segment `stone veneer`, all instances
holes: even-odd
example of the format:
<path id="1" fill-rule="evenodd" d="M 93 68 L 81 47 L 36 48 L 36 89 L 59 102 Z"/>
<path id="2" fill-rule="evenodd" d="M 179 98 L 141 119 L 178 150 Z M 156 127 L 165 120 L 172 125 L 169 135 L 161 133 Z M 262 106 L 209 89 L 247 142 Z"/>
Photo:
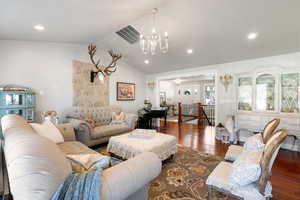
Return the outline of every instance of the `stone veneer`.
<path id="1" fill-rule="evenodd" d="M 90 74 L 91 70 L 95 70 L 95 68 L 92 64 L 74 60 L 73 63 L 73 74 L 72 78 L 73 92 L 73 106 L 78 107 L 96 107 L 105 106 L 109 105 L 109 90 L 108 92 L 109 84 L 109 79 L 110 78 L 106 77 L 103 84 L 101 84 L 100 80 L 96 77 L 94 83 L 90 83 Z"/>

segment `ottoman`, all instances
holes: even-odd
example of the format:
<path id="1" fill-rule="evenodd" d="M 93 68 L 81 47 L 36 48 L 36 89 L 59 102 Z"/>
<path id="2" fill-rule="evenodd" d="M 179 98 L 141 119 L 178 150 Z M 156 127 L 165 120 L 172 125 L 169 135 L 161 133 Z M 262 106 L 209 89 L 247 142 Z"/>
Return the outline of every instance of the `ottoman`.
<path id="1" fill-rule="evenodd" d="M 140 137 L 131 133 L 111 137 L 107 147 L 107 151 L 114 154 L 119 157 L 123 159 L 128 159 L 133 157 L 144 152 L 152 152 L 156 154 L 162 161 L 167 159 L 173 155 L 177 152 L 177 142 L 176 137 L 169 135 L 164 134 L 155 132 L 143 135 L 146 137 Z"/>

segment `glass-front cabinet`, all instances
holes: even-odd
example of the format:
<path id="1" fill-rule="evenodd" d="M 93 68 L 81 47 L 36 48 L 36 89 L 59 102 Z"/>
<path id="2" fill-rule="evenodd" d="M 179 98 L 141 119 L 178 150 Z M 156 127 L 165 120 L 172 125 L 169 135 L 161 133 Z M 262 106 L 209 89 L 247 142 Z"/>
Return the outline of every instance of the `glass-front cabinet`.
<path id="1" fill-rule="evenodd" d="M 245 141 L 249 136 L 249 132 L 261 132 L 264 128 L 267 122 L 275 118 L 280 118 L 281 122 L 280 123 L 279 128 L 284 128 L 288 130 L 288 134 L 293 136 L 285 140 L 281 147 L 285 149 L 296 151 L 300 151 L 299 145 L 300 133 L 300 67 L 269 67 L 265 68 L 258 68 L 255 70 L 243 73 L 237 75 L 236 94 L 237 92 L 236 101 L 236 126 L 239 131 L 239 141 Z"/>
<path id="2" fill-rule="evenodd" d="M 30 122 L 34 121 L 35 119 L 35 95 L 34 91 L 30 88 L 20 86 L 16 85 L 0 85 L 0 119 L 4 116 L 8 114 L 15 114 L 23 116 L 24 118 Z M 0 134 L 1 132 L 1 125 L 0 127 Z"/>
<path id="3" fill-rule="evenodd" d="M 239 93 L 238 100 L 238 110 L 247 111 L 251 111 L 252 109 L 252 96 L 253 91 L 252 87 L 253 83 L 252 82 L 252 78 L 250 77 L 240 77 L 238 81 L 238 95 Z"/>
<path id="4" fill-rule="evenodd" d="M 271 74 L 263 74 L 256 77 L 256 96 L 255 94 L 256 100 L 255 99 L 256 106 L 256 110 L 259 111 L 275 111 L 275 87 L 276 81 L 275 77 Z"/>
<path id="5" fill-rule="evenodd" d="M 278 72 L 267 73 L 268 71 L 258 73 L 241 75 L 238 77 L 237 94 L 237 108 L 238 112 L 258 112 L 271 113 L 294 114 L 299 114 L 300 102 L 300 72 L 281 72 L 279 69 Z"/>
<path id="6" fill-rule="evenodd" d="M 287 74 L 282 74 L 281 77 L 281 112 L 286 113 L 299 113 L 299 92 L 300 94 L 299 87 L 299 82 L 300 78 L 299 73 L 291 73 Z"/>

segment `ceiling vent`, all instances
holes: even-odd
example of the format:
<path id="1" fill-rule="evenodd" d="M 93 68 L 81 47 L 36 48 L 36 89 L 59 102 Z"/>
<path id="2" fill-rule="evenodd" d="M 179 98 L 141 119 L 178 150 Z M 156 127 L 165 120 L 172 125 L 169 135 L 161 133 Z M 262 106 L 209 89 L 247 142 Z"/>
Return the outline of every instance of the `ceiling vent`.
<path id="1" fill-rule="evenodd" d="M 130 25 L 128 25 L 128 26 L 116 32 L 116 34 L 117 34 L 129 43 L 132 44 L 133 44 L 139 41 L 140 35 L 140 34 L 135 28 Z"/>

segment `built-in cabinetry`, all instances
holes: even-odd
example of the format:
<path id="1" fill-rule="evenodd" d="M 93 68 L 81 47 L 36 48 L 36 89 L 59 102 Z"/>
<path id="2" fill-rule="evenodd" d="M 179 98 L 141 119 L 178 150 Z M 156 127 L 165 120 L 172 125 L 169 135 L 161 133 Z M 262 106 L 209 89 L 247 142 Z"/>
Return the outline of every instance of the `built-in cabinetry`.
<path id="1" fill-rule="evenodd" d="M 8 114 L 17 114 L 23 116 L 27 121 L 31 122 L 35 120 L 35 94 L 33 90 L 29 88 L 24 87 L 15 85 L 3 85 L 5 86 L 0 86 L 0 119 L 4 116 Z M 1 130 L 0 128 L 0 132 L 1 134 Z"/>
<path id="2" fill-rule="evenodd" d="M 300 115 L 299 111 L 300 105 L 300 67 L 291 68 L 275 67 L 273 68 L 261 69 L 247 73 L 239 74 L 237 78 L 237 109 L 236 122 L 239 129 L 244 128 L 253 131 L 261 131 L 266 123 L 270 120 L 276 117 L 281 119 L 281 123 L 279 128 L 287 128 L 291 137 L 288 138 L 283 147 L 294 150 L 300 151 Z M 240 139 L 244 140 L 243 134 L 241 134 Z"/>

